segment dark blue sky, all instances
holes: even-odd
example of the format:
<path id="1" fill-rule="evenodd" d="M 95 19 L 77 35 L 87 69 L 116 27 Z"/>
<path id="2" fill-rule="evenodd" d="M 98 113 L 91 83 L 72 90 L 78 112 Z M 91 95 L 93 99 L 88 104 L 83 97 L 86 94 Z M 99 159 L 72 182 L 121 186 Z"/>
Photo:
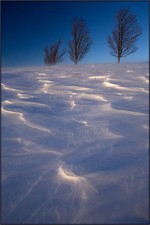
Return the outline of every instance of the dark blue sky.
<path id="1" fill-rule="evenodd" d="M 143 28 L 143 33 L 137 43 L 139 48 L 137 52 L 122 59 L 121 62 L 141 62 L 148 61 L 149 55 L 149 26 L 148 22 L 149 16 L 148 17 L 149 3 L 144 1 L 138 2 L 92 2 L 49 2 L 36 1 L 30 2 L 29 1 L 23 2 L 19 1 L 13 2 L 1 2 L 2 6 L 2 66 L 6 67 L 19 66 L 31 66 L 44 65 L 44 53 L 43 49 L 54 42 L 59 38 L 63 39 L 63 43 L 62 48 L 68 49 L 67 41 L 71 39 L 71 22 L 74 17 L 82 17 L 85 21 L 93 38 L 93 43 L 89 52 L 80 63 L 113 63 L 118 60 L 109 54 L 109 50 L 107 42 L 107 38 L 111 33 L 114 26 L 114 21 L 113 17 L 116 11 L 123 7 L 129 7 L 132 13 L 137 14 L 138 22 Z M 65 54 L 63 64 L 74 64 L 70 59 L 68 54 Z"/>

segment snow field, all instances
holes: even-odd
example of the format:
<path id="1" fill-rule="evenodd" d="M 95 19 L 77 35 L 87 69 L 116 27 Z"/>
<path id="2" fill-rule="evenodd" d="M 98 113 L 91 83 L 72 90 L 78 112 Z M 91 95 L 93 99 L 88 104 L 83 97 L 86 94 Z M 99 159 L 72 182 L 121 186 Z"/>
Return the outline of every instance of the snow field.
<path id="1" fill-rule="evenodd" d="M 148 133 L 148 86 L 149 82 L 148 69 L 148 64 L 124 64 L 120 65 L 105 64 L 97 65 L 60 66 L 18 69 L 2 69 L 2 184 L 3 190 L 2 194 L 3 216 L 3 223 L 79 223 L 144 223 L 148 221 Z"/>

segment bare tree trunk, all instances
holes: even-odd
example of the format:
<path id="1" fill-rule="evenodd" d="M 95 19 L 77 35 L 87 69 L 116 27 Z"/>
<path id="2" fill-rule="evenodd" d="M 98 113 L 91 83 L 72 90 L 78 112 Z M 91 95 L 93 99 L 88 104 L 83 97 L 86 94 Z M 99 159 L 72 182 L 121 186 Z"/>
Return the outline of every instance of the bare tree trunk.
<path id="1" fill-rule="evenodd" d="M 92 39 L 90 37 L 89 33 L 88 28 L 84 20 L 82 19 L 76 19 L 78 18 L 74 19 L 72 26 L 72 33 L 73 39 L 68 43 L 69 45 L 69 51 L 70 59 L 76 64 L 86 55 L 89 50 L 92 43 Z"/>
<path id="2" fill-rule="evenodd" d="M 61 51 L 60 52 L 60 47 L 62 43 L 62 40 L 60 39 L 52 45 L 48 47 L 47 46 L 44 50 L 45 52 L 45 56 L 44 60 L 47 65 L 55 65 L 55 64 L 63 61 L 63 55 L 64 55 L 66 51 L 65 50 Z"/>
<path id="3" fill-rule="evenodd" d="M 123 8 L 118 11 L 115 17 L 115 23 L 116 21 L 115 27 L 112 32 L 112 35 L 108 37 L 107 41 L 108 41 L 109 48 L 111 49 L 110 54 L 118 59 L 118 64 L 120 63 L 120 59 L 123 57 L 125 57 L 133 53 L 138 49 L 135 44 L 139 37 L 142 33 L 142 27 L 139 26 L 137 22 L 137 15 L 131 14 L 128 8 Z"/>

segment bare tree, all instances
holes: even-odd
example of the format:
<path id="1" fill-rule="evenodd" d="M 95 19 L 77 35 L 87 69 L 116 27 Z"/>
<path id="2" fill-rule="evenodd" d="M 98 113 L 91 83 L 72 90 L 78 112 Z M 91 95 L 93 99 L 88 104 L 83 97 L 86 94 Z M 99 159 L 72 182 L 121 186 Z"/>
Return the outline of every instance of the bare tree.
<path id="1" fill-rule="evenodd" d="M 62 43 L 62 41 L 60 38 L 58 41 L 53 44 L 49 47 L 46 47 L 44 50 L 45 54 L 44 61 L 47 65 L 55 65 L 55 64 L 63 61 L 63 57 L 65 53 L 65 50 L 61 51 L 60 52 L 60 47 Z"/>
<path id="2" fill-rule="evenodd" d="M 142 28 L 138 25 L 137 20 L 137 15 L 131 14 L 128 9 L 124 8 L 126 9 L 120 9 L 117 13 L 115 17 L 115 27 L 113 31 L 112 30 L 112 35 L 108 37 L 108 44 L 111 50 L 110 53 L 113 57 L 114 56 L 118 58 L 118 63 L 120 63 L 120 59 L 121 57 L 125 57 L 130 54 L 134 53 L 138 48 L 135 46 L 135 42 L 137 41 L 139 37 L 142 33 Z"/>
<path id="3" fill-rule="evenodd" d="M 82 59 L 89 50 L 92 43 L 92 39 L 90 37 L 88 29 L 86 24 L 84 20 L 82 19 L 74 19 L 72 26 L 72 30 L 71 35 L 72 33 L 73 38 L 70 42 L 69 40 L 69 51 L 70 59 L 76 64 Z"/>

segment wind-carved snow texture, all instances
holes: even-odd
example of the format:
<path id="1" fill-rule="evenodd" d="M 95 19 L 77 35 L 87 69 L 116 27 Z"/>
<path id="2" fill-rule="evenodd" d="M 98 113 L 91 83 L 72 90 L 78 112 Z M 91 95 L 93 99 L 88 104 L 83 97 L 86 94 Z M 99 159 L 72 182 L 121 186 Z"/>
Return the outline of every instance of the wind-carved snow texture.
<path id="1" fill-rule="evenodd" d="M 132 64 L 112 65 L 103 65 L 61 66 L 19 69 L 2 69 L 2 76 L 2 201 L 2 223 L 30 223 L 35 224 L 76 223 L 106 224 L 119 223 L 148 223 L 148 217 L 148 116 L 148 89 L 149 77 L 147 64 Z"/>

